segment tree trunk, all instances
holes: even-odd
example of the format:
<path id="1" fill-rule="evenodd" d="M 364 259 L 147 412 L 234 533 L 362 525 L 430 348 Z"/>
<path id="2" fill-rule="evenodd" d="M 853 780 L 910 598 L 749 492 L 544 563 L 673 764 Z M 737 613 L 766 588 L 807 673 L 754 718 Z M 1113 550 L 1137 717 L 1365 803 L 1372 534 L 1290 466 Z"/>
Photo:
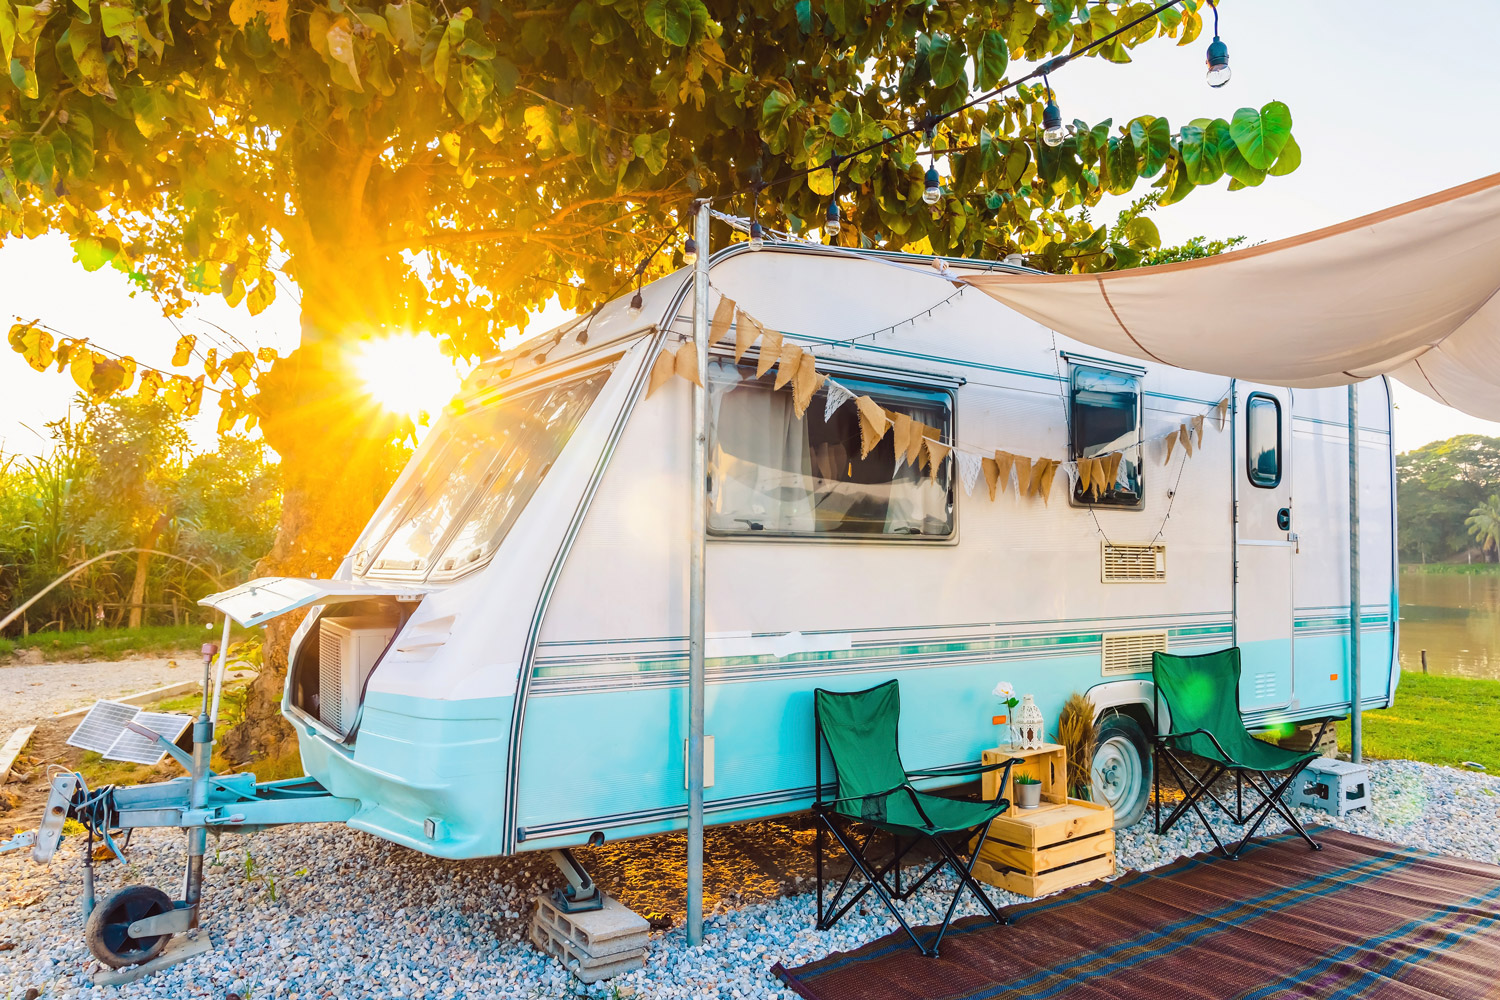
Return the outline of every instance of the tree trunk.
<path id="1" fill-rule="evenodd" d="M 401 450 L 394 447 L 395 421 L 352 381 L 345 355 L 348 346 L 322 337 L 309 328 L 308 291 L 304 292 L 303 346 L 277 362 L 261 382 L 257 408 L 265 440 L 281 457 L 283 504 L 276 540 L 270 553 L 257 564 L 256 575 L 326 578 L 333 574 L 400 469 Z M 223 752 L 236 764 L 282 757 L 294 750 L 293 731 L 278 711 L 286 675 L 288 643 L 304 615 L 292 613 L 267 625 L 261 671 L 251 684 L 243 721 L 222 738 Z"/>
<path id="2" fill-rule="evenodd" d="M 132 630 L 142 627 L 149 568 L 150 552 L 161 532 L 166 527 L 167 517 L 161 514 L 155 521 L 150 530 L 143 534 L 137 545 L 136 564 L 130 599 L 128 625 Z"/>

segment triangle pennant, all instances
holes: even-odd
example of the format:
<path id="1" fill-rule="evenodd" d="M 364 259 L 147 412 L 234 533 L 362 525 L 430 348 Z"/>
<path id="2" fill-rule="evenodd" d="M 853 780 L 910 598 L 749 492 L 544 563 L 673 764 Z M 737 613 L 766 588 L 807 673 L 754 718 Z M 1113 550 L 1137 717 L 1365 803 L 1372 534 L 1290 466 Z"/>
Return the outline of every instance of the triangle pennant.
<path id="1" fill-rule="evenodd" d="M 1009 486 L 1014 467 L 1015 457 L 1009 452 L 997 451 L 994 457 L 997 467 L 997 476 L 1000 486 L 1000 491 L 1004 492 Z"/>
<path id="2" fill-rule="evenodd" d="M 980 475 L 983 459 L 977 454 L 965 451 L 955 450 L 953 456 L 958 468 L 960 482 L 966 495 L 971 495 Z"/>
<path id="3" fill-rule="evenodd" d="M 726 336 L 733 321 L 737 309 L 736 304 L 733 300 L 721 295 L 719 303 L 713 315 L 709 340 L 710 345 L 718 343 Z"/>
<path id="4" fill-rule="evenodd" d="M 1040 458 L 1033 461 L 1029 482 L 1025 488 L 1027 496 L 1033 496 L 1040 495 L 1043 479 L 1047 469 L 1049 460 L 1045 458 Z"/>
<path id="5" fill-rule="evenodd" d="M 921 437 L 917 432 L 917 424 L 908 415 L 901 413 L 892 413 L 891 417 L 893 428 L 893 443 L 897 471 L 906 462 L 910 442 L 914 438 L 919 442 Z"/>
<path id="6" fill-rule="evenodd" d="M 1170 462 L 1172 455 L 1178 436 L 1178 432 L 1174 430 L 1165 437 L 1165 456 L 1163 460 L 1164 465 Z"/>
<path id="7" fill-rule="evenodd" d="M 1018 497 L 1023 497 L 1029 495 L 1031 477 L 1032 461 L 1029 457 L 1015 456 L 1013 464 L 1016 488 Z"/>
<path id="8" fill-rule="evenodd" d="M 855 401 L 858 410 L 861 438 L 861 458 L 866 458 L 885 435 L 890 425 L 884 410 L 870 396 L 858 396 Z"/>
<path id="9" fill-rule="evenodd" d="M 763 329 L 760 341 L 760 348 L 757 363 L 756 378 L 763 377 L 776 363 L 780 356 L 783 338 L 780 332 Z"/>
<path id="10" fill-rule="evenodd" d="M 664 348 L 659 352 L 650 372 L 646 396 L 648 398 L 672 377 L 675 371 L 675 356 Z"/>
<path id="11" fill-rule="evenodd" d="M 800 367 L 801 360 L 804 352 L 798 345 L 784 341 L 777 359 L 777 370 L 772 389 L 779 390 L 790 383 Z"/>
<path id="12" fill-rule="evenodd" d="M 675 361 L 675 373 L 679 376 L 699 387 L 703 386 L 699 371 L 696 345 L 689 340 L 680 345 L 677 351 Z"/>
<path id="13" fill-rule="evenodd" d="M 803 417 L 814 395 L 825 378 L 816 371 L 816 359 L 811 352 L 803 352 L 797 371 L 792 380 L 794 414 L 799 419 Z"/>
<path id="14" fill-rule="evenodd" d="M 1045 504 L 1050 504 L 1050 494 L 1057 470 L 1060 464 L 1057 460 L 1045 459 L 1046 466 L 1041 479 L 1040 492 Z"/>
<path id="15" fill-rule="evenodd" d="M 1192 417 L 1191 425 L 1196 435 L 1196 444 L 1200 449 L 1203 443 L 1205 418 L 1202 414 Z"/>
<path id="16" fill-rule="evenodd" d="M 840 383 L 828 378 L 824 417 L 825 422 L 830 421 L 834 413 L 844 405 L 855 398 L 855 394 Z"/>
<path id="17" fill-rule="evenodd" d="M 1183 446 L 1186 457 L 1192 457 L 1193 453 L 1193 448 L 1189 426 L 1186 422 L 1179 427 L 1178 438 L 1179 443 Z"/>
<path id="18" fill-rule="evenodd" d="M 1115 488 L 1118 483 L 1118 476 L 1124 454 L 1120 452 L 1114 452 L 1104 458 L 1104 465 L 1103 490 L 1107 492 Z"/>
<path id="19" fill-rule="evenodd" d="M 928 472 L 931 478 L 936 481 L 939 468 L 951 450 L 950 446 L 932 438 L 924 438 L 926 452 L 929 462 Z"/>
<path id="20" fill-rule="evenodd" d="M 1229 401 L 1227 397 L 1219 401 L 1215 408 L 1218 420 L 1218 430 L 1223 431 L 1226 424 Z"/>
<path id="21" fill-rule="evenodd" d="M 745 353 L 765 331 L 758 321 L 742 310 L 738 310 L 736 328 L 734 354 L 734 359 L 737 364 L 741 361 Z"/>
<path id="22" fill-rule="evenodd" d="M 987 457 L 982 460 L 982 469 L 987 485 L 990 501 L 995 500 L 999 483 L 999 466 L 993 457 Z"/>

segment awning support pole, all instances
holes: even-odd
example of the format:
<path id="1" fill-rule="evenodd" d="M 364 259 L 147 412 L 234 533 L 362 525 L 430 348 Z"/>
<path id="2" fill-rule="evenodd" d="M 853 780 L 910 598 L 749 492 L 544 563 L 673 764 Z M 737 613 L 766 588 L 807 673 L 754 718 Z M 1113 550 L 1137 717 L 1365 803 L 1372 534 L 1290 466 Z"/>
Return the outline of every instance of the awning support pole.
<path id="1" fill-rule="evenodd" d="M 1348 680 L 1350 693 L 1351 759 L 1357 763 L 1362 761 L 1362 710 L 1360 696 L 1360 637 L 1361 601 L 1360 586 L 1359 425 L 1358 383 L 1348 385 L 1349 483 L 1349 607 L 1350 611 Z"/>
<path id="2" fill-rule="evenodd" d="M 693 386 L 693 426 L 690 559 L 689 673 L 688 679 L 689 721 L 687 742 L 689 802 L 687 849 L 687 933 L 689 945 L 701 945 L 703 935 L 704 768 L 705 634 L 705 551 L 707 504 L 706 462 L 708 405 L 706 383 L 708 372 L 709 229 L 710 205 L 706 199 L 694 203 L 697 253 L 694 269 L 694 342 L 701 385 Z"/>

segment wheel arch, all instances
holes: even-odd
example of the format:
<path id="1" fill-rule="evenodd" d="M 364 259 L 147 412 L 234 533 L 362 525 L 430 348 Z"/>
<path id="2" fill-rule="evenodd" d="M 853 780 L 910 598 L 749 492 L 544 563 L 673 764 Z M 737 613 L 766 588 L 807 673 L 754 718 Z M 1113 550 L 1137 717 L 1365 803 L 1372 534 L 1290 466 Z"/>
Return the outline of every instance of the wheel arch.
<path id="1" fill-rule="evenodd" d="M 1148 736 L 1156 731 L 1153 708 L 1155 690 L 1153 681 L 1146 679 L 1131 679 L 1099 683 L 1087 690 L 1086 696 L 1094 707 L 1096 722 L 1111 711 L 1132 717 Z M 1161 706 L 1161 710 L 1165 714 L 1167 706 Z"/>

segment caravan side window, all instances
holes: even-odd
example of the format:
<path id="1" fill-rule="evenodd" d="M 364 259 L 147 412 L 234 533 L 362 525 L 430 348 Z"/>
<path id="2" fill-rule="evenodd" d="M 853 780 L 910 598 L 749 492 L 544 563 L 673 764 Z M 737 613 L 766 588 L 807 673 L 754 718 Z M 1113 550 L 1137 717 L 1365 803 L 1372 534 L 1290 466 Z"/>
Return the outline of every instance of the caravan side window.
<path id="1" fill-rule="evenodd" d="M 1246 457 L 1248 476 L 1252 485 L 1261 488 L 1275 488 L 1281 482 L 1281 415 L 1279 401 L 1270 395 L 1254 393 L 1248 397 L 1246 411 Z"/>
<path id="2" fill-rule="evenodd" d="M 1071 367 L 1070 390 L 1071 458 L 1091 458 L 1122 452 L 1122 457 L 1114 483 L 1101 494 L 1084 492 L 1081 485 L 1075 485 L 1072 501 L 1077 504 L 1140 508 L 1142 504 L 1142 406 L 1141 375 L 1130 372 L 1074 363 Z"/>
<path id="3" fill-rule="evenodd" d="M 711 423 L 709 529 L 717 535 L 841 538 L 945 539 L 953 535 L 952 456 L 945 457 L 936 476 L 903 462 L 898 469 L 891 434 L 887 434 L 866 458 L 861 458 L 856 406 L 848 401 L 825 420 L 826 389 L 820 389 L 801 419 L 793 414 L 791 389 L 772 390 L 772 376 L 756 379 L 754 367 L 720 360 L 709 363 Z M 838 380 L 857 395 L 870 395 L 887 410 L 906 414 L 952 440 L 952 399 L 947 392 L 898 386 L 842 376 Z"/>

